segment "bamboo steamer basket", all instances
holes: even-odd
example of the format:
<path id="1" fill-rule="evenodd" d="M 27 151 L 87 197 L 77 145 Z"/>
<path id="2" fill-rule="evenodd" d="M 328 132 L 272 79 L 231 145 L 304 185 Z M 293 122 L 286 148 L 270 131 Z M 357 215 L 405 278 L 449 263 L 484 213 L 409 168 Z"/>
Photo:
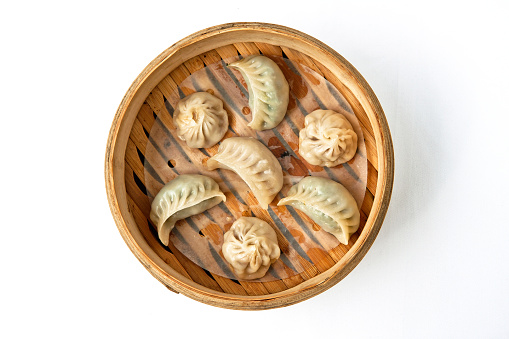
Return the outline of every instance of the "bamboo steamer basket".
<path id="1" fill-rule="evenodd" d="M 111 211 L 121 235 L 129 248 L 150 273 L 170 290 L 207 304 L 230 309 L 259 310 L 288 306 L 310 298 L 332 287 L 345 277 L 363 258 L 373 243 L 382 225 L 389 203 L 393 184 L 394 166 L 393 146 L 388 125 L 381 106 L 371 88 L 355 68 L 339 54 L 318 40 L 291 28 L 266 23 L 232 23 L 213 27 L 197 32 L 173 45 L 158 56 L 143 70 L 128 90 L 117 111 L 112 124 L 107 143 L 105 167 L 106 190 Z M 159 243 L 149 219 L 150 202 L 144 189 L 144 158 L 147 145 L 151 136 L 147 132 L 165 109 L 164 98 L 188 76 L 209 64 L 231 56 L 254 54 L 278 54 L 312 69 L 326 79 L 342 94 L 360 123 L 366 147 L 367 171 L 366 192 L 361 207 L 361 226 L 346 248 L 342 245 L 323 253 L 315 253 L 305 271 L 290 278 L 266 282 L 249 282 L 230 279 L 208 272 L 187 258 L 174 247 L 166 248 Z"/>

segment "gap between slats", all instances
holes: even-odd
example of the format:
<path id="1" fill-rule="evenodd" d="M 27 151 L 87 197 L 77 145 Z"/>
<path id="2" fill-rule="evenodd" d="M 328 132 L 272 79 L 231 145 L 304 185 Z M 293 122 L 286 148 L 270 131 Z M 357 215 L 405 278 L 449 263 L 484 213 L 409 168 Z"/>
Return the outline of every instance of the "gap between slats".
<path id="1" fill-rule="evenodd" d="M 166 109 L 164 105 L 164 96 L 172 93 L 179 83 L 186 79 L 188 75 L 202 68 L 207 64 L 219 61 L 216 57 L 223 58 L 238 55 L 237 51 L 241 54 L 245 55 L 250 54 L 258 54 L 261 49 L 264 54 L 281 55 L 283 55 L 283 51 L 289 58 L 289 52 L 275 46 L 257 43 L 244 43 L 240 44 L 225 46 L 198 56 L 187 61 L 176 69 L 159 84 L 155 88 L 140 111 L 145 110 L 153 111 L 160 118 L 166 116 Z M 128 145 L 128 149 L 126 153 L 126 160 L 128 163 L 126 170 L 131 170 L 140 178 L 144 177 L 144 172 L 143 163 L 140 168 L 140 163 L 136 153 L 138 150 L 145 155 L 145 147 L 147 142 L 151 142 L 146 136 L 146 131 L 150 131 L 155 119 L 151 120 L 148 114 L 142 115 L 144 117 L 137 118 Z M 376 175 L 373 177 L 373 172 L 376 174 L 376 166 L 372 162 L 376 157 L 368 154 L 368 174 L 367 191 L 361 207 L 361 213 L 365 219 L 371 209 L 373 200 L 373 196 L 376 191 Z M 338 246 L 325 255 L 321 253 L 310 253 L 317 262 L 313 266 L 318 265 L 320 273 L 329 268 L 336 262 L 346 253 L 345 249 Z M 248 293 L 244 288 L 243 292 L 238 288 L 246 286 L 237 284 L 229 279 L 218 276 L 218 280 L 225 279 L 228 283 L 222 280 L 222 284 L 216 281 L 216 286 L 210 288 L 222 288 L 225 292 L 237 294 Z M 264 294 L 277 292 L 281 290 L 281 286 L 275 286 L 266 283 L 250 283 L 254 284 L 252 289 L 249 294 L 256 293 Z M 298 284 L 316 275 L 316 269 L 309 268 L 295 281 L 295 277 L 283 280 L 285 284 L 285 288 L 289 288 Z M 303 64 L 323 75 L 322 68 L 313 63 L 313 60 L 300 56 Z M 366 137 L 372 136 L 359 118 L 365 137 L 367 150 L 373 148 L 374 138 L 370 141 L 370 146 Z M 182 270 L 185 269 L 177 259 L 177 263 L 173 262 L 171 266 L 176 265 Z M 131 182 L 129 187 L 131 191 L 135 189 Z M 254 286 L 258 284 L 265 287 L 259 289 Z M 130 198 L 131 203 L 135 206 L 134 199 Z M 170 127 L 172 122 L 166 121 Z M 142 222 L 139 215 L 138 216 L 138 221 Z M 205 278 L 199 277 L 195 277 L 199 280 Z M 152 242 L 155 247 L 159 245 Z M 292 279 L 295 283 L 289 283 Z M 173 256 L 174 260 L 176 260 L 175 254 Z M 162 251 L 167 252 L 163 247 Z M 151 237 L 151 233 L 146 236 Z M 307 275 L 314 271 L 311 275 Z M 138 207 L 138 212 L 141 211 Z M 191 262 L 192 265 L 197 265 Z"/>

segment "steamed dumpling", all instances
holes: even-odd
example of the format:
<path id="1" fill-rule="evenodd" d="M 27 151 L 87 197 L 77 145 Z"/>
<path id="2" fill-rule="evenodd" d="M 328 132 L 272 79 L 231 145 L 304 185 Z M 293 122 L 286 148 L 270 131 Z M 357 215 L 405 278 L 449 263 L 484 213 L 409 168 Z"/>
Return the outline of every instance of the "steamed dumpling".
<path id="1" fill-rule="evenodd" d="M 274 128 L 282 121 L 286 113 L 289 100 L 289 86 L 282 72 L 274 61 L 262 55 L 252 55 L 232 63 L 228 66 L 239 70 L 246 82 L 248 87 L 249 97 L 249 106 L 252 112 L 252 121 L 247 125 L 258 131 Z"/>
<path id="2" fill-rule="evenodd" d="M 262 220 L 254 217 L 242 217 L 235 221 L 229 231 L 224 234 L 224 242 L 222 248 L 223 255 L 232 268 L 235 274 L 242 279 L 257 279 L 263 277 L 269 269 L 270 265 L 276 261 L 280 255 L 280 249 L 278 245 L 276 233 L 269 224 Z"/>
<path id="3" fill-rule="evenodd" d="M 270 203 L 281 189 L 283 185 L 283 175 L 281 166 L 275 157 L 269 149 L 256 139 L 249 137 L 232 137 L 223 141 L 218 149 L 218 153 L 207 161 L 207 165 L 209 170 L 220 168 L 231 170 L 237 173 L 246 183 L 250 188 L 261 206 L 266 209 Z"/>
<path id="4" fill-rule="evenodd" d="M 157 227 L 159 239 L 164 245 L 168 246 L 170 233 L 177 221 L 200 213 L 226 200 L 225 195 L 221 192 L 217 183 L 212 178 L 202 175 L 190 174 L 180 175 L 170 181 L 161 189 L 152 202 L 151 209 L 150 218 Z"/>
<path id="5" fill-rule="evenodd" d="M 351 160 L 355 155 L 357 148 L 357 135 L 353 129 L 349 121 L 341 114 L 331 110 L 316 110 L 305 117 L 305 127 L 299 132 L 299 154 L 309 163 L 313 165 L 333 167 Z"/>
<path id="6" fill-rule="evenodd" d="M 180 100 L 177 105 L 173 115 L 173 120 L 176 127 L 178 137 L 186 142 L 189 147 L 194 148 L 207 148 L 211 147 L 220 141 L 228 129 L 228 117 L 226 112 L 223 108 L 223 104 L 221 100 L 208 92 L 196 92 Z"/>
<path id="7" fill-rule="evenodd" d="M 326 231 L 332 234 L 343 244 L 348 244 L 350 235 L 356 232 L 359 226 L 360 220 L 360 214 L 355 200 L 348 190 L 342 185 L 332 180 L 319 177 L 306 177 L 290 189 L 287 197 L 279 201 L 278 206 L 283 205 L 289 205 L 303 212 Z"/>

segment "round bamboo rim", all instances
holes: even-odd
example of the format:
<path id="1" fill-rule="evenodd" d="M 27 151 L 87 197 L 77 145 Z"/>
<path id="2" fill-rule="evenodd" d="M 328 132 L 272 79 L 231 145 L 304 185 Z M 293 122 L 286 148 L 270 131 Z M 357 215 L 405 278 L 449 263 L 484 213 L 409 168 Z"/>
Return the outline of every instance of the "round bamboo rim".
<path id="1" fill-rule="evenodd" d="M 382 108 L 371 88 L 357 70 L 339 54 L 315 38 L 293 29 L 277 25 L 262 23 L 230 23 L 209 28 L 195 33 L 171 46 L 152 61 L 135 80 L 124 97 L 115 115 L 107 141 L 105 168 L 106 190 L 111 212 L 121 235 L 133 253 L 149 272 L 169 289 L 204 303 L 224 308 L 256 310 L 275 308 L 294 304 L 314 296 L 328 289 L 336 284 L 352 271 L 365 255 L 373 243 L 382 225 L 389 203 L 393 184 L 394 170 L 394 158 L 392 142 L 388 125 Z M 146 242 L 137 225 L 126 193 L 125 172 L 126 150 L 130 133 L 139 111 L 150 92 L 173 70 L 191 57 L 225 45 L 248 41 L 266 43 L 289 48 L 310 57 L 323 67 L 321 69 L 327 77 L 346 98 L 361 122 L 368 126 L 369 133 L 364 132 L 368 151 L 368 159 L 373 169 L 368 175 L 368 183 L 371 179 L 373 195 L 364 227 L 356 242 L 344 256 L 329 269 L 295 286 L 279 292 L 261 295 L 240 295 L 221 292 L 205 287 L 183 275 L 162 260 Z"/>

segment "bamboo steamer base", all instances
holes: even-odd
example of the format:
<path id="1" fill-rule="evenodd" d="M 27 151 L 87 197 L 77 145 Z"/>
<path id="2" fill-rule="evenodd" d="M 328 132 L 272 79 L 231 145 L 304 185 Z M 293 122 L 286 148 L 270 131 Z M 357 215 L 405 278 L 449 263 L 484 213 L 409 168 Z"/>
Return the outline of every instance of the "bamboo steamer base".
<path id="1" fill-rule="evenodd" d="M 152 275 L 173 291 L 214 306 L 237 309 L 266 309 L 291 305 L 316 295 L 336 284 L 352 270 L 363 257 L 378 234 L 389 203 L 393 179 L 393 152 L 389 129 L 383 112 L 374 94 L 360 74 L 342 57 L 324 44 L 300 32 L 281 26 L 256 23 L 235 23 L 215 27 L 198 32 L 170 47 L 149 64 L 129 89 L 116 114 L 108 140 L 105 172 L 108 197 L 113 216 L 121 234 L 131 250 Z M 169 247 L 165 247 L 158 241 L 156 232 L 149 219 L 151 195 L 155 192 L 149 178 L 165 176 L 161 166 L 155 165 L 149 149 L 160 142 L 151 133 L 155 125 L 171 118 L 167 113 L 167 102 L 186 78 L 207 66 L 240 55 L 252 54 L 283 57 L 309 68 L 324 78 L 339 91 L 357 118 L 364 137 L 367 174 L 366 189 L 361 205 L 361 226 L 348 245 L 339 245 L 324 251 L 309 251 L 303 255 L 309 259 L 300 273 L 281 278 L 262 281 L 241 281 L 208 271 L 191 260 L 170 242 Z M 171 168 L 173 159 L 166 159 L 163 154 L 160 159 Z M 242 215 L 241 211 L 230 205 L 231 214 Z M 214 232 L 204 227 L 204 235 L 212 237 Z M 264 218 L 264 211 L 254 210 L 255 215 Z M 287 238 L 281 233 L 277 236 L 284 242 Z M 171 126 L 171 121 L 166 121 L 167 126 Z M 168 178 L 159 181 L 167 182 Z"/>

